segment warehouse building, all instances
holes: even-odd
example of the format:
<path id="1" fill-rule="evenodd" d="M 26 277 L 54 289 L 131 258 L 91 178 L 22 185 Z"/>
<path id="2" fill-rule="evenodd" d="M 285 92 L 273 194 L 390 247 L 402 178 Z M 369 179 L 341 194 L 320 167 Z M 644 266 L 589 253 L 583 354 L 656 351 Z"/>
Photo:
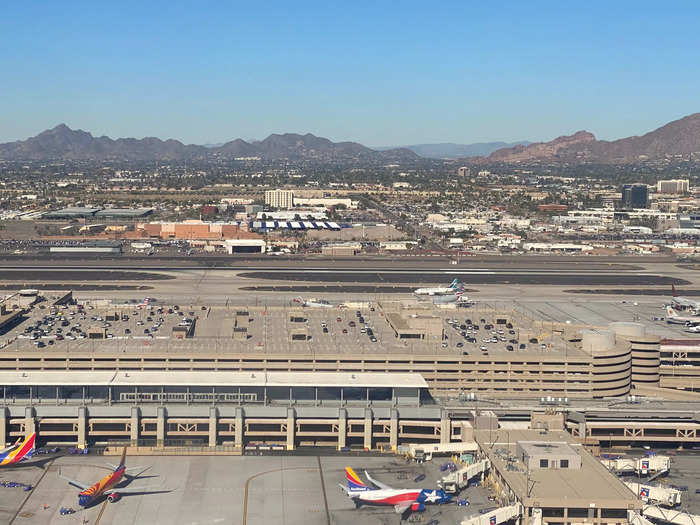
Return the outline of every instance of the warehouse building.
<path id="1" fill-rule="evenodd" d="M 121 243 L 114 241 L 94 241 L 92 242 L 86 242 L 74 245 L 58 245 L 49 247 L 49 253 L 55 254 L 72 255 L 97 254 L 122 254 L 122 248 Z"/>
<path id="2" fill-rule="evenodd" d="M 229 254 L 244 253 L 265 253 L 267 244 L 264 239 L 227 239 L 225 242 L 226 249 Z"/>

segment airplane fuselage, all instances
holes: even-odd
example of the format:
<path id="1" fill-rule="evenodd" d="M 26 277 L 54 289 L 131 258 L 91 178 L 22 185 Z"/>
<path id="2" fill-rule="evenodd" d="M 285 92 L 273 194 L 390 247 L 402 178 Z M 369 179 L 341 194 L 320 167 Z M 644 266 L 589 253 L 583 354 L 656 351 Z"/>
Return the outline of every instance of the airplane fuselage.
<path id="1" fill-rule="evenodd" d="M 392 506 L 406 502 L 409 502 L 413 503 L 417 499 L 421 492 L 421 490 L 417 490 L 409 489 L 405 490 L 399 489 L 381 489 L 368 491 L 355 498 L 359 503 L 371 505 L 388 505 Z"/>
<path id="2" fill-rule="evenodd" d="M 419 288 L 414 291 L 414 295 L 426 295 L 430 296 L 439 295 L 444 295 L 454 293 L 455 289 L 453 288 Z"/>
<path id="3" fill-rule="evenodd" d="M 121 482 L 126 470 L 126 466 L 122 466 L 103 478 L 92 486 L 82 491 L 78 495 L 78 504 L 83 507 L 88 506 L 103 495 L 105 491 L 107 491 Z"/>

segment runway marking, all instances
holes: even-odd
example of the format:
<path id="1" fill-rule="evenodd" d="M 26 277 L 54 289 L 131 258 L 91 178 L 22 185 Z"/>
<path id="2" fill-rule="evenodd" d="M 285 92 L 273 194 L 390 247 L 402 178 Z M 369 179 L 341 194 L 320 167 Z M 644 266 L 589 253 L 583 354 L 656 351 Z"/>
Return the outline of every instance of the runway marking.
<path id="1" fill-rule="evenodd" d="M 323 474 L 320 456 L 317 456 L 317 460 L 321 485 L 324 504 L 327 522 L 328 525 L 331 525 L 330 515 L 328 505 L 324 479 Z"/>
<path id="2" fill-rule="evenodd" d="M 245 483 L 244 497 L 243 514 L 242 525 L 246 525 L 247 521 L 247 514 L 248 500 L 249 486 L 250 482 L 256 478 L 270 473 L 279 472 L 290 470 L 304 470 L 308 472 L 314 472 L 315 469 L 308 467 L 282 467 L 284 468 L 275 469 L 258 473 L 248 478 Z"/>

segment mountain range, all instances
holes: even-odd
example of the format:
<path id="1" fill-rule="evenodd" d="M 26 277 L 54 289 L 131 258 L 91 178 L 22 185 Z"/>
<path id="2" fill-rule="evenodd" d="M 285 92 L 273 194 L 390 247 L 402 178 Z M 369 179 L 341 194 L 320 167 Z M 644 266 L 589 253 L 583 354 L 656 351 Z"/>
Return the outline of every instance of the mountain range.
<path id="1" fill-rule="evenodd" d="M 519 145 L 527 145 L 531 143 L 527 141 L 520 141 L 511 143 L 503 142 L 490 142 L 467 144 L 445 143 L 421 144 L 402 146 L 399 148 L 409 149 L 421 157 L 439 159 L 455 159 L 469 157 L 475 157 L 486 156 L 499 149 L 511 147 Z M 375 149 L 379 151 L 394 149 L 398 147 L 376 147 Z"/>
<path id="2" fill-rule="evenodd" d="M 141 139 L 128 138 L 112 139 L 106 136 L 96 137 L 86 131 L 70 129 L 67 125 L 61 124 L 26 140 L 0 144 L 0 159 L 13 160 L 50 160 L 54 159 L 73 160 L 109 160 L 113 159 L 136 160 L 179 160 L 215 158 L 259 157 L 271 160 L 281 159 L 331 161 L 347 160 L 377 162 L 409 161 L 419 158 L 415 153 L 407 149 L 392 149 L 379 152 L 354 142 L 333 142 L 328 139 L 308 134 L 273 134 L 260 142 L 247 142 L 241 139 L 236 139 L 214 147 L 187 145 L 174 139 L 164 140 L 150 137 Z"/>
<path id="3" fill-rule="evenodd" d="M 700 113 L 695 113 L 665 125 L 641 136 L 634 136 L 611 141 L 597 140 L 591 132 L 580 131 L 568 136 L 561 136 L 549 142 L 535 143 L 500 149 L 481 159 L 487 162 L 517 163 L 538 161 L 576 163 L 588 162 L 595 163 L 623 164 L 675 156 L 689 156 L 695 153 L 700 153 Z"/>
<path id="4" fill-rule="evenodd" d="M 428 144 L 386 149 L 372 149 L 355 142 L 336 142 L 309 134 L 272 134 L 262 141 L 248 141 L 237 139 L 216 146 L 186 145 L 174 139 L 164 140 L 149 137 L 141 139 L 129 138 L 112 139 L 105 136 L 95 137 L 87 131 L 73 130 L 63 123 L 26 140 L 0 144 L 0 159 L 11 160 L 158 160 L 223 159 L 243 157 L 258 157 L 270 160 L 285 159 L 323 162 L 358 161 L 382 163 L 415 161 L 424 156 L 436 158 L 463 158 L 472 162 L 525 163 L 529 162 L 625 164 L 650 159 L 687 156 L 700 153 L 700 113 L 696 113 L 667 124 L 641 136 L 634 136 L 612 141 L 597 140 L 589 131 L 580 131 L 568 136 L 562 136 L 548 142 L 511 144 L 485 143 L 464 145 L 456 144 Z"/>

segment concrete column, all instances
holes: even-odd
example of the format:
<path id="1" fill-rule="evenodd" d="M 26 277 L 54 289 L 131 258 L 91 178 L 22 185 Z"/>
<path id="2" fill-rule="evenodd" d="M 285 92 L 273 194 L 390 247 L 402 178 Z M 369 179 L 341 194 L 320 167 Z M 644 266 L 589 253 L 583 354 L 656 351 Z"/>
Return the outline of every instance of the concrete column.
<path id="1" fill-rule="evenodd" d="M 295 434 L 296 416 L 294 408 L 287 408 L 287 417 L 286 426 L 287 430 L 286 437 L 286 442 L 287 450 L 295 450 Z"/>
<path id="2" fill-rule="evenodd" d="M 130 426 L 130 442 L 131 446 L 138 446 L 138 442 L 140 437 L 140 420 L 141 412 L 139 407 L 135 406 L 131 407 Z"/>
<path id="3" fill-rule="evenodd" d="M 218 411 L 217 407 L 211 406 L 209 412 L 209 431 L 208 429 L 209 444 L 208 442 L 209 447 L 216 447 L 218 434 L 217 430 L 218 422 Z"/>
<path id="4" fill-rule="evenodd" d="M 5 448 L 7 445 L 7 428 L 9 415 L 9 411 L 7 407 L 0 407 L 0 448 Z"/>
<path id="5" fill-rule="evenodd" d="M 373 412 L 371 408 L 365 408 L 364 427 L 364 448 L 368 450 L 372 449 Z"/>
<path id="6" fill-rule="evenodd" d="M 399 417 L 398 409 L 392 408 L 390 418 L 390 446 L 392 451 L 396 451 L 398 446 L 398 431 L 399 425 L 398 426 Z"/>
<path id="7" fill-rule="evenodd" d="M 36 427 L 37 427 L 36 423 L 35 410 L 33 407 L 25 407 L 25 436 L 37 431 Z"/>
<path id="8" fill-rule="evenodd" d="M 344 449 L 347 445 L 347 410 L 340 407 L 338 415 L 338 450 Z"/>
<path id="9" fill-rule="evenodd" d="M 234 447 L 243 447 L 244 441 L 244 411 L 242 407 L 237 407 L 235 413 L 235 426 Z"/>
<path id="10" fill-rule="evenodd" d="M 166 433 L 167 411 L 165 407 L 157 407 L 157 416 L 156 439 L 156 445 L 163 448 L 165 439 Z"/>
<path id="11" fill-rule="evenodd" d="M 88 414 L 87 407 L 82 406 L 78 408 L 77 438 L 77 446 L 79 449 L 83 449 L 87 447 L 87 426 Z"/>
<path id="12" fill-rule="evenodd" d="M 584 440 L 586 437 L 587 431 L 586 426 L 586 422 L 584 421 L 585 422 L 581 422 L 578 424 L 579 430 L 579 439 Z"/>
<path id="13" fill-rule="evenodd" d="M 441 410 L 440 429 L 440 443 L 445 444 L 450 443 L 451 439 L 451 422 L 449 416 L 445 410 Z"/>

